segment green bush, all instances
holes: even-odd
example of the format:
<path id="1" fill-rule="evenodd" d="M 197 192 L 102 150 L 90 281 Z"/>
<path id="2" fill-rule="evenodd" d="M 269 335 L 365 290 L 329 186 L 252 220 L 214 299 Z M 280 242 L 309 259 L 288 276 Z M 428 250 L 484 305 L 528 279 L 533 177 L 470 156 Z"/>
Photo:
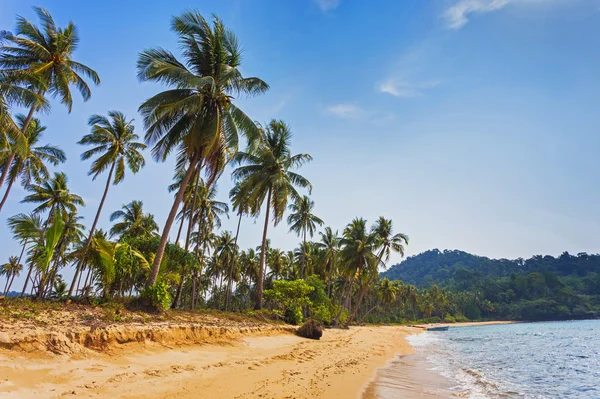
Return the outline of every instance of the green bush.
<path id="1" fill-rule="evenodd" d="M 310 306 L 311 302 L 308 295 L 315 289 L 312 286 L 308 285 L 306 281 L 301 279 L 292 281 L 277 280 L 273 281 L 273 288 L 264 291 L 264 297 L 267 302 L 277 310 L 281 311 L 284 315 L 285 321 L 291 324 L 301 324 L 303 320 L 302 311 L 302 306 Z"/>
<path id="2" fill-rule="evenodd" d="M 316 321 L 323 325 L 327 326 L 331 324 L 332 318 L 331 313 L 329 307 L 323 305 L 318 306 L 310 308 L 311 318 Z"/>
<path id="3" fill-rule="evenodd" d="M 145 299 L 149 301 L 153 307 L 160 311 L 166 311 L 169 309 L 172 302 L 172 298 L 169 292 L 169 286 L 165 282 L 159 281 L 152 286 L 143 290 L 140 294 L 141 298 Z"/>
<path id="4" fill-rule="evenodd" d="M 455 316 L 455 321 L 458 322 L 467 322 L 469 321 L 462 313 L 458 312 Z"/>
<path id="5" fill-rule="evenodd" d="M 456 318 L 449 314 L 445 314 L 447 315 L 444 318 L 444 322 L 449 323 L 456 323 Z"/>

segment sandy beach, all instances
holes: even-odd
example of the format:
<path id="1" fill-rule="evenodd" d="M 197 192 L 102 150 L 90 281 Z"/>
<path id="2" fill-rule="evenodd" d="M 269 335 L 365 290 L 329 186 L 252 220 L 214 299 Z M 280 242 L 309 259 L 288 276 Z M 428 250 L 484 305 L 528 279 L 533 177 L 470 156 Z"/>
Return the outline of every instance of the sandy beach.
<path id="1" fill-rule="evenodd" d="M 276 332 L 270 336 L 249 336 L 212 344 L 169 347 L 158 344 L 141 345 L 137 343 L 120 345 L 107 352 L 89 351 L 67 355 L 56 355 L 47 353 L 0 350 L 0 398 L 47 398 L 66 397 L 89 398 L 108 397 L 131 398 L 155 398 L 176 397 L 181 399 L 202 397 L 221 398 L 345 398 L 360 397 L 362 391 L 374 376 L 377 369 L 386 365 L 395 355 L 411 353 L 412 349 L 404 338 L 421 330 L 408 327 L 357 327 L 347 330 L 327 330 L 320 341 L 307 340 L 285 332 Z"/>

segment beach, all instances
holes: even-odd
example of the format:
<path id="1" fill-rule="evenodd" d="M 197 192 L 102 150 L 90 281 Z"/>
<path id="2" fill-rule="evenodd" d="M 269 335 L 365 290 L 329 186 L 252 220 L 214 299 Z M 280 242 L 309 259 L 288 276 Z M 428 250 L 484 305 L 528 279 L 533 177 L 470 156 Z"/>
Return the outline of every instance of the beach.
<path id="1" fill-rule="evenodd" d="M 287 331 L 275 331 L 271 334 L 264 329 L 259 333 L 268 336 L 255 336 L 251 330 L 241 337 L 217 339 L 212 343 L 201 345 L 182 345 L 170 346 L 159 342 L 131 343 L 113 346 L 104 352 L 87 350 L 68 354 L 55 354 L 40 351 L 0 350 L 0 398 L 45 398 L 66 397 L 89 398 L 105 397 L 136 398 L 162 398 L 166 397 L 195 398 L 201 393 L 204 398 L 347 398 L 358 397 L 379 368 L 385 366 L 395 355 L 412 353 L 412 348 L 404 338 L 421 330 L 408 327 L 355 327 L 348 329 L 328 329 L 320 341 L 303 339 Z"/>

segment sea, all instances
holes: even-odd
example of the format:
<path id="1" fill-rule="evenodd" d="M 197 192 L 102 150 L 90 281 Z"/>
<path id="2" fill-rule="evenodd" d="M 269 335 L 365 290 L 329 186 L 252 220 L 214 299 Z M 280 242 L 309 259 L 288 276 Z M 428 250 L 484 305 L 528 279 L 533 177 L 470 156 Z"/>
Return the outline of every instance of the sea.
<path id="1" fill-rule="evenodd" d="M 515 398 L 536 399 L 555 398 L 600 399 L 600 320 L 576 321 L 490 325 L 470 327 L 452 327 L 447 331 L 431 331 L 407 337 L 415 351 L 414 355 L 399 356 L 386 367 L 378 371 L 376 378 L 365 391 L 364 397 L 385 399 L 398 398 Z"/>

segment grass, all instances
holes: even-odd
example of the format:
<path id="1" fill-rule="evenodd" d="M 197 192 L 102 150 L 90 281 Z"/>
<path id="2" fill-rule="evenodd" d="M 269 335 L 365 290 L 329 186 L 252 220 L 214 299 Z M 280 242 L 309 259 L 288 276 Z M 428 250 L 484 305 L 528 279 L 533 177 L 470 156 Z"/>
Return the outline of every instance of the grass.
<path id="1" fill-rule="evenodd" d="M 128 309 L 128 302 L 107 302 L 99 304 L 91 303 L 77 303 L 68 301 L 46 300 L 40 300 L 25 298 L 13 298 L 0 300 L 0 321 L 8 322 L 12 321 L 26 321 L 36 325 L 45 326 L 55 322 L 88 325 L 124 323 L 183 322 L 194 322 L 211 325 L 262 324 L 284 324 L 283 321 L 277 319 L 273 312 L 267 310 L 236 312 L 227 312 L 213 309 L 175 310 L 159 313 Z"/>

